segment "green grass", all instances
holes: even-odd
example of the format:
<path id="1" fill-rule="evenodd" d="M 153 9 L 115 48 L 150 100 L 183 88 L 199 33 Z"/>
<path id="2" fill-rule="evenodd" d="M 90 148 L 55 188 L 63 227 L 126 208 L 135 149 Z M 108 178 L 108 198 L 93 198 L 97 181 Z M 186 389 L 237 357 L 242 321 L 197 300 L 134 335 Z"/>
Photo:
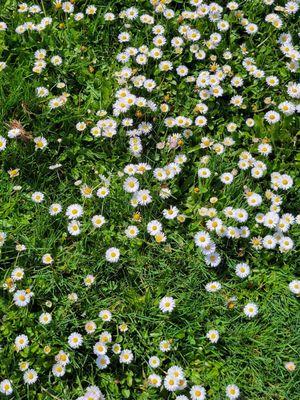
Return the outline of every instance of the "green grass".
<path id="1" fill-rule="evenodd" d="M 248 37 L 231 12 L 225 17 L 233 26 L 224 36 L 224 44 L 212 52 L 224 66 L 222 53 L 229 48 L 235 57 L 228 61 L 235 73 L 243 76 L 246 110 L 229 107 L 229 98 L 239 92 L 226 83 L 226 97 L 205 102 L 209 107 L 209 123 L 204 129 L 193 127 L 194 135 L 175 150 L 158 150 L 155 145 L 181 129 L 167 129 L 163 122 L 166 115 L 142 110 L 144 115 L 138 118 L 132 110 L 127 115 L 139 122 L 152 120 L 154 127 L 151 136 L 142 138 L 144 150 L 140 159 L 130 155 L 125 128 L 120 126 L 114 139 L 93 139 L 88 129 L 84 132 L 75 131 L 77 121 L 91 121 L 92 127 L 99 118 L 95 112 L 104 108 L 111 117 L 115 92 L 120 88 L 114 73 L 122 68 L 114 57 L 123 49 L 116 36 L 124 29 L 120 21 L 105 22 L 102 15 L 108 11 L 118 12 L 133 5 L 139 7 L 142 13 L 154 13 L 150 2 L 94 0 L 98 13 L 79 22 L 68 20 L 61 11 L 55 12 L 50 1 L 37 1 L 54 21 L 44 32 L 18 35 L 13 30 L 26 19 L 17 12 L 17 0 L 4 0 L 0 7 L 0 21 L 5 21 L 10 29 L 0 33 L 0 61 L 7 61 L 7 68 L 0 73 L 0 106 L 1 136 L 7 136 L 8 126 L 14 118 L 35 137 L 44 136 L 50 142 L 46 150 L 34 151 L 34 141 L 8 140 L 7 150 L 0 153 L 0 230 L 7 232 L 7 239 L 0 251 L 0 274 L 2 285 L 16 266 L 24 268 L 25 276 L 17 288 L 31 288 L 35 296 L 28 307 L 20 308 L 13 305 L 12 294 L 1 288 L 0 309 L 0 381 L 8 377 L 13 383 L 12 399 L 72 400 L 82 396 L 87 385 L 97 384 L 109 400 L 137 399 L 142 400 L 175 399 L 175 394 L 147 386 L 147 378 L 152 372 L 147 363 L 150 356 L 157 355 L 162 359 L 161 377 L 172 364 L 183 366 L 189 385 L 200 384 L 206 388 L 208 399 L 224 400 L 226 385 L 233 383 L 239 386 L 242 400 L 299 400 L 299 306 L 297 297 L 290 292 L 288 285 L 298 274 L 299 254 L 295 249 L 287 253 L 269 250 L 256 251 L 246 239 L 235 241 L 212 235 L 222 256 L 222 262 L 218 268 L 209 268 L 193 241 L 194 234 L 205 227 L 206 219 L 200 217 L 199 208 L 210 205 L 210 197 L 218 196 L 217 211 L 228 206 L 246 208 L 250 216 L 247 222 L 253 237 L 271 233 L 256 223 L 255 214 L 245 202 L 243 186 L 263 195 L 270 186 L 269 175 L 260 180 L 251 179 L 249 171 L 240 171 L 233 184 L 226 187 L 214 176 L 203 183 L 196 174 L 203 156 L 210 155 L 209 168 L 218 175 L 236 168 L 240 152 L 246 150 L 267 164 L 268 173 L 275 171 L 291 174 L 295 185 L 288 191 L 281 191 L 283 203 L 281 212 L 296 215 L 299 209 L 299 155 L 296 150 L 300 123 L 298 115 L 286 116 L 276 125 L 267 124 L 262 115 L 271 108 L 263 100 L 270 96 L 278 103 L 287 99 L 285 85 L 299 78 L 299 73 L 291 73 L 286 67 L 276 40 L 281 32 L 264 22 L 265 15 L 271 11 L 259 1 L 240 2 L 246 18 L 262 27 L 256 36 Z M 185 154 L 189 157 L 180 175 L 168 182 L 173 196 L 165 201 L 158 196 L 160 183 L 153 178 L 152 170 L 138 177 L 141 188 L 150 188 L 154 201 L 146 207 L 133 208 L 129 203 L 131 196 L 122 189 L 124 177 L 117 174 L 129 163 L 147 162 L 154 168 L 171 163 L 177 154 Z M 192 85 L 188 85 L 174 73 L 163 75 L 152 60 L 137 72 L 157 81 L 159 86 L 152 94 L 138 93 L 160 104 L 167 100 L 171 107 L 170 116 L 184 115 L 195 119 L 194 107 L 200 100 Z M 102 330 L 111 331 L 114 341 L 134 352 L 134 362 L 124 368 L 113 355 L 109 367 L 102 371 L 97 368 L 92 348 Z M 80 203 L 85 207 L 81 233 L 77 238 L 67 234 L 65 212 L 55 217 L 49 216 L 48 209 L 53 202 L 61 203 L 64 211 L 69 204 Z M 267 75 L 277 75 L 281 84 L 273 90 L 247 74 L 241 65 L 243 58 L 240 47 L 245 42 L 250 54 Z M 74 182 L 79 179 L 96 190 L 100 185 L 99 173 L 111 177 L 110 194 L 106 199 L 84 199 Z M 47 86 L 54 97 L 62 92 L 54 86 L 59 82 L 65 82 L 70 96 L 65 106 L 51 111 L 47 99 L 38 98 L 34 92 L 37 86 Z M 195 62 L 187 48 L 182 55 L 177 55 L 167 46 L 164 59 L 172 59 L 175 66 L 186 64 L 195 78 L 212 63 L 208 60 Z M 41 76 L 32 72 L 35 50 L 47 48 L 47 57 L 58 53 L 63 59 L 63 66 L 55 67 L 49 63 Z M 227 136 L 232 136 L 237 144 L 218 157 L 212 149 L 202 149 L 199 144 L 204 135 L 220 142 Z M 151 45 L 151 28 L 132 21 L 132 46 Z M 61 350 L 69 352 L 71 361 L 63 378 L 55 378 L 51 371 L 55 355 Z M 162 221 L 168 241 L 158 245 L 146 232 L 147 223 L 155 218 Z M 22 359 L 39 373 L 39 381 L 31 386 L 25 385 L 18 364 Z M 175 205 L 187 216 L 184 223 L 164 220 L 161 213 L 168 205 Z M 129 241 L 124 234 L 126 227 L 133 223 L 134 211 L 141 211 L 140 235 Z M 268 138 L 274 149 L 269 158 L 259 156 L 254 138 Z M 156 23 L 166 26 L 168 40 L 178 34 L 178 19 L 168 21 L 157 13 Z M 297 15 L 283 16 L 283 32 L 290 31 L 297 45 Z M 170 314 L 162 314 L 157 305 L 166 294 L 176 299 L 176 309 Z M 69 348 L 66 338 L 75 330 L 84 335 L 84 346 L 75 351 Z M 253 273 L 243 281 L 235 275 L 234 269 L 237 262 L 248 262 Z M 115 264 L 107 263 L 104 256 L 106 249 L 114 245 L 122 250 L 120 261 Z M 15 337 L 23 332 L 30 340 L 30 346 L 18 353 L 14 348 Z M 250 321 L 243 313 L 243 308 L 249 301 L 259 305 L 259 314 Z M 216 30 L 211 22 L 194 22 L 205 39 Z M 91 227 L 90 218 L 96 214 L 103 214 L 108 222 L 97 231 Z M 204 286 L 215 279 L 222 284 L 222 291 L 208 294 Z M 217 329 L 221 336 L 217 344 L 211 344 L 205 336 L 209 329 Z M 85 335 L 84 324 L 91 319 L 98 323 L 95 335 Z M 45 327 L 38 323 L 39 314 L 50 311 L 54 320 Z M 114 316 L 111 322 L 103 323 L 97 315 L 102 309 L 109 309 Z M 29 199 L 34 190 L 45 193 L 45 201 L 38 205 Z M 159 351 L 159 341 L 172 339 L 172 350 L 166 354 Z M 185 1 L 173 1 L 170 6 L 179 15 L 180 9 L 192 9 Z M 95 275 L 95 284 L 88 289 L 82 282 L 87 274 Z M 41 257 L 50 252 L 55 261 L 51 266 L 41 264 Z M 238 130 L 230 135 L 225 129 L 230 120 L 239 125 Z M 287 234 L 297 243 L 299 229 L 296 223 Z M 283 366 L 288 361 L 296 362 L 296 370 L 291 374 Z M 12 180 L 7 173 L 12 168 L 20 168 L 20 175 Z M 75 1 L 77 11 L 84 11 L 89 2 Z M 124 320 L 130 329 L 123 335 L 117 327 Z M 251 129 L 243 122 L 252 116 L 257 124 Z M 259 211 L 266 213 L 271 205 L 265 199 Z M 66 295 L 77 292 L 78 302 L 72 303 Z M 25 244 L 26 252 L 16 252 L 15 244 Z M 49 170 L 49 165 L 62 163 L 58 170 Z M 48 355 L 43 351 L 46 345 L 52 348 Z M 15 191 L 14 185 L 21 185 L 23 190 Z"/>

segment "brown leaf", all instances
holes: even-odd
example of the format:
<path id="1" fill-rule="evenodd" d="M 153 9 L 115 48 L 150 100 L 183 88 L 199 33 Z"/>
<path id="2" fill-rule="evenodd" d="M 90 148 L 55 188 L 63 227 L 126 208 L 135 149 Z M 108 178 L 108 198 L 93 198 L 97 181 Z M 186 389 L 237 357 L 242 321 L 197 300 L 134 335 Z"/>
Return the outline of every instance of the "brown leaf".
<path id="1" fill-rule="evenodd" d="M 25 142 L 29 142 L 33 137 L 31 132 L 25 130 L 25 129 L 19 120 L 15 120 L 14 118 L 8 125 L 10 128 L 11 129 L 19 129 L 20 131 L 20 135 L 16 138 L 22 140 Z"/>

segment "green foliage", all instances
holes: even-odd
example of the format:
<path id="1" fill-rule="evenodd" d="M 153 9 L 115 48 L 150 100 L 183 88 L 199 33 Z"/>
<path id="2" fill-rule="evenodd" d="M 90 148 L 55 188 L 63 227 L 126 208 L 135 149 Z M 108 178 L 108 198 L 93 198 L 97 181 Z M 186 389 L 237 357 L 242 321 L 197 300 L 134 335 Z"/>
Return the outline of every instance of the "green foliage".
<path id="1" fill-rule="evenodd" d="M 19 34 L 14 31 L 26 18 L 17 11 L 17 0 L 1 0 L 0 17 L 9 27 L 8 32 L 0 32 L 0 59 L 8 64 L 0 74 L 0 105 L 1 135 L 6 137 L 13 120 L 17 120 L 28 135 L 45 137 L 49 143 L 45 149 L 36 151 L 33 140 L 10 140 L 5 151 L 0 153 L 1 172 L 0 193 L 0 230 L 8 234 L 0 250 L 1 261 L 0 336 L 1 355 L 0 380 L 8 378 L 13 382 L 12 400 L 70 400 L 82 396 L 87 386 L 98 385 L 109 400 L 137 399 L 142 400 L 175 399 L 175 395 L 165 389 L 155 389 L 147 386 L 147 378 L 152 371 L 148 364 L 149 356 L 158 355 L 162 361 L 161 377 L 171 365 L 182 365 L 189 384 L 204 385 L 209 399 L 224 400 L 226 385 L 234 383 L 240 387 L 241 399 L 262 400 L 299 400 L 299 364 L 292 374 L 283 367 L 286 361 L 299 362 L 299 305 L 287 286 L 294 278 L 299 259 L 296 249 L 287 253 L 254 249 L 249 240 L 232 241 L 216 236 L 215 241 L 222 254 L 222 264 L 217 268 L 209 268 L 193 241 L 194 234 L 205 228 L 206 221 L 199 213 L 200 207 L 212 207 L 211 198 L 218 197 L 218 212 L 227 207 L 246 208 L 244 186 L 263 196 L 271 185 L 267 172 L 262 180 L 252 180 L 249 171 L 239 171 L 233 185 L 224 186 L 217 176 L 236 168 L 241 151 L 248 151 L 266 164 L 268 171 L 288 173 L 295 182 L 289 191 L 280 192 L 284 205 L 282 213 L 298 214 L 299 206 L 299 156 L 296 145 L 300 123 L 297 114 L 286 116 L 277 124 L 269 125 L 262 116 L 271 109 L 264 98 L 273 96 L 278 104 L 286 99 L 282 87 L 295 78 L 286 67 L 278 47 L 278 31 L 264 22 L 267 7 L 260 1 L 240 2 L 248 19 L 262 26 L 256 37 L 246 36 L 234 13 L 226 12 L 225 18 L 235 27 L 224 33 L 225 41 L 211 53 L 219 60 L 228 48 L 233 54 L 230 64 L 233 71 L 245 80 L 243 92 L 246 107 L 238 110 L 228 104 L 236 91 L 228 82 L 224 98 L 210 98 L 205 102 L 210 110 L 208 125 L 203 128 L 193 127 L 193 135 L 174 149 L 166 146 L 160 151 L 155 144 L 166 142 L 176 130 L 165 127 L 163 112 L 143 109 L 141 118 L 132 110 L 127 115 L 139 122 L 151 120 L 154 127 L 151 135 L 143 137 L 144 151 L 140 159 L 128 152 L 128 135 L 120 123 L 113 139 L 95 138 L 88 132 L 100 118 L 96 111 L 107 110 L 110 115 L 119 85 L 114 74 L 122 68 L 115 57 L 123 48 L 116 38 L 125 21 L 106 22 L 103 16 L 108 11 L 117 12 L 134 5 L 143 13 L 156 14 L 157 22 L 166 25 L 168 40 L 178 34 L 180 11 L 193 9 L 188 2 L 178 0 L 171 2 L 177 18 L 167 20 L 155 13 L 149 1 L 116 1 L 94 0 L 98 12 L 78 22 L 53 6 L 53 1 L 39 1 L 44 15 L 53 17 L 53 23 L 44 31 Z M 127 65 L 159 82 L 152 98 L 159 105 L 164 102 L 169 103 L 171 116 L 197 117 L 198 92 L 175 72 L 163 76 L 156 61 L 152 60 L 145 66 Z M 161 183 L 154 179 L 151 171 L 138 176 L 141 188 L 150 188 L 154 201 L 146 207 L 133 208 L 130 203 L 131 195 L 123 191 L 124 167 L 130 163 L 147 162 L 154 168 L 167 165 L 179 154 L 186 154 L 188 158 L 182 173 L 167 183 L 173 195 L 167 201 L 160 196 Z M 101 332 L 108 330 L 113 335 L 113 342 L 133 351 L 135 361 L 128 366 L 118 363 L 118 357 L 110 351 L 111 363 L 106 370 L 98 370 L 92 349 Z M 162 218 L 162 210 L 174 204 L 186 218 L 183 223 L 173 220 L 163 220 L 167 242 L 159 244 L 147 234 L 147 222 Z M 17 307 L 5 285 L 16 266 L 24 269 L 26 275 L 17 288 L 30 288 L 34 295 L 28 307 Z M 250 76 L 241 65 L 245 57 L 239 49 L 244 44 L 266 75 L 277 75 L 282 85 L 272 89 Z M 79 202 L 84 208 L 80 237 L 71 236 L 66 228 L 65 208 Z M 174 69 L 184 63 L 194 77 L 211 66 L 210 60 L 197 61 L 186 47 L 183 52 L 175 55 Z M 142 26 L 134 19 L 131 23 L 132 47 L 152 46 L 152 26 Z M 83 198 L 74 182 L 79 180 L 93 188 L 94 194 L 102 185 L 101 174 L 110 179 L 110 195 L 106 198 Z M 56 67 L 49 62 L 42 74 L 33 73 L 34 52 L 42 48 L 47 49 L 47 58 L 60 54 L 64 63 Z M 200 140 L 206 135 L 219 144 L 229 134 L 237 144 L 218 156 L 211 146 L 204 149 Z M 51 371 L 55 355 L 61 350 L 68 352 L 71 360 L 63 377 L 54 377 Z M 40 374 L 37 383 L 31 386 L 24 384 L 19 362 L 26 361 Z M 163 314 L 158 307 L 160 300 L 167 295 L 176 298 L 176 309 L 170 314 Z M 84 345 L 77 350 L 70 349 L 67 342 L 69 334 L 76 331 L 84 334 Z M 70 95 L 64 107 L 51 110 L 48 105 L 49 100 L 65 91 Z M 206 39 L 215 30 L 212 22 L 199 19 L 194 25 Z M 235 265 L 246 261 L 251 267 L 251 275 L 243 281 L 235 275 Z M 118 264 L 105 261 L 105 250 L 116 245 L 122 253 Z M 250 321 L 243 313 L 243 307 L 250 301 L 259 305 L 259 314 Z M 256 145 L 264 139 L 272 145 L 273 151 L 269 158 L 261 158 Z M 248 222 L 252 237 L 269 234 L 257 225 L 253 211 Z M 15 337 L 21 334 L 28 335 L 31 345 L 18 352 L 14 346 Z M 214 173 L 206 180 L 198 178 L 197 170 L 204 166 L 202 156 L 211 156 L 206 166 Z M 284 26 L 294 36 L 298 29 L 295 16 L 283 15 Z M 100 229 L 92 228 L 90 219 L 96 214 L 104 215 L 108 222 Z M 128 225 L 137 225 L 141 233 L 131 241 L 123 234 Z M 216 293 L 206 292 L 205 285 L 211 281 L 221 281 L 222 289 Z M 49 206 L 57 202 L 63 206 L 63 214 L 54 217 L 49 214 Z M 45 327 L 37 321 L 42 312 L 51 312 L 53 321 Z M 205 335 L 211 329 L 219 330 L 220 340 L 213 345 Z M 97 314 L 107 308 L 113 313 L 112 322 L 103 322 Z M 35 89 L 45 85 L 51 93 L 49 98 L 37 98 Z M 86 322 L 94 320 L 98 327 L 93 335 L 87 335 L 84 329 Z M 34 191 L 45 193 L 45 201 L 38 205 L 30 199 Z M 172 351 L 164 353 L 158 348 L 162 340 L 172 340 Z M 295 223 L 288 232 L 295 242 L 300 234 Z M 42 264 L 42 256 L 49 252 L 55 261 L 50 265 Z M 89 288 L 83 282 L 88 274 L 95 276 L 95 283 Z M 76 9 L 84 12 L 89 1 L 75 1 Z M 229 122 L 237 123 L 238 129 L 230 135 L 226 128 Z M 89 128 L 81 133 L 74 126 L 84 120 Z M 165 60 L 174 56 L 172 47 L 168 46 L 164 52 Z M 259 212 L 267 213 L 271 205 L 265 199 Z M 251 116 L 256 123 L 251 129 L 243 121 Z M 8 170 L 19 168 L 19 175 L 11 179 Z M 119 324 L 128 323 L 128 331 L 122 334 Z M 26 251 L 16 251 L 17 244 L 26 245 Z M 77 303 L 70 300 L 70 292 L 78 295 Z M 59 81 L 67 84 L 62 90 L 56 86 Z M 141 220 L 137 222 L 135 211 L 141 212 Z M 60 168 L 48 169 L 55 164 L 61 164 Z M 32 16 L 36 24 L 40 17 Z"/>

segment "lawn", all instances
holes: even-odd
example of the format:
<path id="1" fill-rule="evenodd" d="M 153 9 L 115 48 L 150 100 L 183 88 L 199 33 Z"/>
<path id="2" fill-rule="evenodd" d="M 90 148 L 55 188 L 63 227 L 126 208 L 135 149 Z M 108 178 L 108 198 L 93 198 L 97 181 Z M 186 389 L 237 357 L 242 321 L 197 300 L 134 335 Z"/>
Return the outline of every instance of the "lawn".
<path id="1" fill-rule="evenodd" d="M 205 2 L 201 0 L 39 0 L 22 3 L 15 0 L 0 0 L 0 280 L 0 397 L 18 400 L 161 400 L 298 400 L 300 396 L 299 351 L 300 347 L 299 276 L 299 178 L 300 156 L 297 145 L 300 129 L 300 88 L 299 1 L 249 0 Z"/>

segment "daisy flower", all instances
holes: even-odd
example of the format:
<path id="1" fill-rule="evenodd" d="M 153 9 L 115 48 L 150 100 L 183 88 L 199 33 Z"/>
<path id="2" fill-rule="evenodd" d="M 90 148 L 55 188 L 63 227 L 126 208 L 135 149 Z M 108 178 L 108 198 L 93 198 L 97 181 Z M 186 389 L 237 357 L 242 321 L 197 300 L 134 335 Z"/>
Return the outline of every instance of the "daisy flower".
<path id="1" fill-rule="evenodd" d="M 99 355 L 97 356 L 104 355 L 107 353 L 107 346 L 101 342 L 97 342 L 93 347 L 93 350 L 94 354 Z"/>
<path id="2" fill-rule="evenodd" d="M 245 263 L 238 263 L 235 268 L 235 272 L 238 277 L 241 278 L 245 278 L 251 273 L 249 265 Z"/>
<path id="3" fill-rule="evenodd" d="M 73 204 L 69 206 L 68 206 L 66 210 L 66 216 L 70 219 L 76 219 L 81 217 L 83 213 L 83 208 L 81 205 L 77 204 Z"/>
<path id="4" fill-rule="evenodd" d="M 17 336 L 15 339 L 15 346 L 17 350 L 18 351 L 22 350 L 26 347 L 28 346 L 29 342 L 28 337 L 25 335 L 24 334 Z"/>
<path id="5" fill-rule="evenodd" d="M 248 303 L 244 308 L 243 311 L 245 315 L 249 318 L 251 318 L 255 317 L 258 313 L 258 308 L 256 304 L 252 303 Z"/>
<path id="6" fill-rule="evenodd" d="M 296 366 L 294 362 L 290 361 L 288 363 L 287 361 L 284 365 L 287 371 L 292 372 L 294 372 L 296 368 Z"/>
<path id="7" fill-rule="evenodd" d="M 96 323 L 93 321 L 88 321 L 85 325 L 85 330 L 87 334 L 90 334 L 94 333 L 97 327 Z"/>
<path id="8" fill-rule="evenodd" d="M 54 260 L 53 259 L 51 255 L 52 254 L 47 253 L 43 255 L 42 258 L 42 263 L 46 265 L 48 265 L 52 264 Z"/>
<path id="9" fill-rule="evenodd" d="M 19 281 L 23 279 L 24 275 L 24 270 L 25 269 L 18 267 L 16 268 L 12 271 L 11 276 L 14 281 Z"/>
<path id="10" fill-rule="evenodd" d="M 153 356 L 149 358 L 148 363 L 150 367 L 154 369 L 159 367 L 160 365 L 160 360 L 157 356 Z"/>
<path id="11" fill-rule="evenodd" d="M 112 347 L 112 350 L 114 354 L 120 354 L 122 349 L 121 348 L 120 344 L 119 343 L 115 343 Z"/>
<path id="12" fill-rule="evenodd" d="M 98 356 L 96 360 L 96 364 L 98 367 L 98 368 L 102 370 L 103 369 L 107 368 L 110 363 L 110 360 L 108 356 L 106 355 L 101 355 L 99 356 Z"/>
<path id="13" fill-rule="evenodd" d="M 219 339 L 219 332 L 216 330 L 209 330 L 206 335 L 206 336 L 210 341 L 212 343 L 217 343 Z"/>
<path id="14" fill-rule="evenodd" d="M 61 204 L 57 203 L 53 203 L 49 208 L 49 214 L 52 216 L 59 214 L 62 210 L 62 208 Z"/>
<path id="15" fill-rule="evenodd" d="M 70 334 L 68 338 L 68 343 L 71 348 L 75 349 L 79 348 L 82 344 L 83 343 L 83 339 L 82 335 L 76 332 L 74 332 Z"/>
<path id="16" fill-rule="evenodd" d="M 210 237 L 208 233 L 203 231 L 199 231 L 201 232 L 196 233 L 194 237 L 194 240 L 197 247 L 205 248 L 210 242 L 211 241 Z"/>
<path id="17" fill-rule="evenodd" d="M 76 220 L 72 220 L 68 225 L 68 231 L 72 236 L 76 236 L 80 234 L 81 232 L 80 226 L 81 226 L 80 222 Z"/>
<path id="18" fill-rule="evenodd" d="M 206 391 L 204 387 L 203 386 L 195 385 L 191 387 L 190 394 L 192 400 L 204 400 L 206 397 Z"/>
<path id="19" fill-rule="evenodd" d="M 100 187 L 97 191 L 96 194 L 99 198 L 104 198 L 108 196 L 110 192 L 109 188 L 105 186 Z"/>
<path id="20" fill-rule="evenodd" d="M 177 379 L 172 376 L 167 375 L 164 380 L 164 386 L 166 390 L 170 392 L 174 392 L 174 391 L 178 390 L 178 379 Z"/>
<path id="21" fill-rule="evenodd" d="M 215 281 L 214 282 L 210 282 L 207 284 L 205 286 L 206 291 L 209 292 L 213 293 L 219 291 L 221 288 L 221 284 L 219 282 Z"/>
<path id="22" fill-rule="evenodd" d="M 159 345 L 159 349 L 163 352 L 167 352 L 171 350 L 171 341 L 169 340 L 164 340 L 162 341 L 161 341 Z"/>
<path id="23" fill-rule="evenodd" d="M 232 183 L 234 178 L 235 177 L 231 174 L 233 173 L 223 173 L 220 177 L 221 182 L 225 184 L 226 185 L 228 185 Z"/>
<path id="24" fill-rule="evenodd" d="M 32 199 L 35 203 L 39 203 L 43 202 L 44 198 L 44 194 L 40 192 L 34 192 L 31 197 Z"/>
<path id="25" fill-rule="evenodd" d="M 119 356 L 119 359 L 120 363 L 129 364 L 132 362 L 134 357 L 132 351 L 127 349 L 123 349 L 125 350 L 122 350 Z"/>
<path id="26" fill-rule="evenodd" d="M 170 313 L 174 310 L 175 306 L 175 301 L 173 297 L 166 297 L 162 298 L 159 304 L 159 307 L 162 312 L 165 313 L 169 312 Z"/>
<path id="27" fill-rule="evenodd" d="M 60 363 L 55 363 L 52 367 L 52 372 L 54 376 L 58 377 L 62 377 L 65 373 L 65 367 Z"/>
<path id="28" fill-rule="evenodd" d="M 52 321 L 52 317 L 50 313 L 42 313 L 39 317 L 39 323 L 41 323 L 43 325 L 47 325 Z"/>
<path id="29" fill-rule="evenodd" d="M 147 225 L 147 231 L 150 235 L 154 236 L 162 231 L 162 225 L 159 221 L 155 220 L 151 220 Z"/>
<path id="30" fill-rule="evenodd" d="M 226 387 L 226 395 L 230 400 L 234 400 L 238 398 L 240 394 L 240 390 L 239 390 L 238 386 L 234 385 L 235 384 L 231 384 Z"/>
<path id="31" fill-rule="evenodd" d="M 269 111 L 265 114 L 264 118 L 269 124 L 273 124 L 277 123 L 280 119 L 280 114 L 275 111 Z"/>
<path id="32" fill-rule="evenodd" d="M 157 388 L 161 386 L 162 380 L 160 376 L 156 374 L 150 374 L 148 378 L 148 382 L 149 386 Z"/>
<path id="33" fill-rule="evenodd" d="M 115 263 L 118 262 L 120 256 L 120 252 L 118 248 L 112 247 L 108 249 L 107 250 L 105 254 L 106 260 L 111 263 Z"/>
<path id="34" fill-rule="evenodd" d="M 102 310 L 101 312 L 100 310 L 99 316 L 104 322 L 108 322 L 111 321 L 112 317 L 112 315 L 110 311 L 108 310 Z"/>
<path id="35" fill-rule="evenodd" d="M 104 216 L 100 215 L 94 215 L 91 220 L 92 223 L 95 228 L 100 228 L 106 221 Z"/>
<path id="36" fill-rule="evenodd" d="M 138 235 L 139 231 L 139 230 L 136 226 L 132 225 L 131 225 L 127 227 L 125 231 L 125 235 L 129 238 L 134 238 Z"/>
<path id="37" fill-rule="evenodd" d="M 290 282 L 288 286 L 290 291 L 294 294 L 299 295 L 300 295 L 300 280 L 294 280 Z"/>
<path id="38" fill-rule="evenodd" d="M 30 385 L 36 382 L 38 378 L 38 375 L 34 369 L 29 369 L 25 371 L 23 375 L 23 379 L 26 384 Z"/>
<path id="39" fill-rule="evenodd" d="M 166 219 L 170 220 L 176 218 L 179 212 L 178 208 L 175 206 L 170 206 L 170 208 L 168 209 L 164 209 L 163 211 L 163 215 Z"/>
<path id="40" fill-rule="evenodd" d="M 7 395 L 7 396 L 13 393 L 13 390 L 11 381 L 9 379 L 5 379 L 0 382 L 0 393 Z"/>
<path id="41" fill-rule="evenodd" d="M 135 193 L 139 188 L 139 180 L 134 177 L 128 177 L 124 182 L 123 187 L 126 192 L 131 193 Z"/>
<path id="42" fill-rule="evenodd" d="M 0 151 L 1 151 L 5 150 L 7 141 L 6 140 L 3 136 L 0 136 Z"/>
<path id="43" fill-rule="evenodd" d="M 31 297 L 31 294 L 24 290 L 17 290 L 14 294 L 13 298 L 15 305 L 17 305 L 19 307 L 24 307 L 28 305 L 30 301 Z"/>
<path id="44" fill-rule="evenodd" d="M 63 351 L 61 350 L 55 357 L 55 361 L 60 364 L 65 366 L 66 365 L 70 362 L 69 357 L 69 355 Z"/>

